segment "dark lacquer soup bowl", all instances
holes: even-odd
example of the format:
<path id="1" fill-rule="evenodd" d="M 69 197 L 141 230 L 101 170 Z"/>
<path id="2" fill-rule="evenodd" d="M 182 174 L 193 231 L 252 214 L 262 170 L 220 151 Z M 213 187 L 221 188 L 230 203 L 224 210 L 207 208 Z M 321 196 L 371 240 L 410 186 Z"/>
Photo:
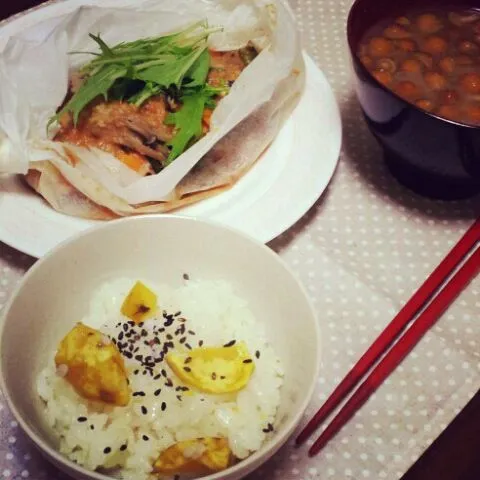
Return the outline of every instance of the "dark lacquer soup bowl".
<path id="1" fill-rule="evenodd" d="M 356 92 L 369 128 L 383 148 L 385 160 L 390 170 L 399 181 L 416 192 L 430 197 L 444 199 L 456 199 L 468 197 L 480 192 L 480 79 L 480 35 L 480 0 L 399 0 L 393 1 L 357 0 L 350 11 L 347 29 L 348 39 L 356 80 Z M 452 24 L 452 31 L 446 33 L 436 25 L 428 15 L 418 21 L 419 10 L 437 12 L 446 16 L 450 7 L 464 10 L 471 9 L 472 18 L 460 17 L 458 29 Z M 369 38 L 379 25 L 380 30 L 391 24 L 391 18 L 395 27 L 388 32 L 393 34 L 395 47 L 390 52 L 390 46 L 382 53 L 383 43 L 379 40 L 380 54 L 375 50 L 372 59 L 367 55 L 361 60 L 361 54 Z M 402 41 L 403 21 L 406 29 L 412 28 L 411 21 L 418 22 L 422 28 L 431 29 L 431 34 L 421 39 L 408 37 L 408 32 Z M 401 64 L 392 63 L 391 58 L 401 46 L 419 58 L 413 61 L 402 53 Z M 423 92 L 419 94 L 415 85 L 408 81 L 410 75 L 420 75 Z M 453 80 L 447 74 L 455 63 L 464 72 Z M 457 56 L 452 60 L 448 55 L 452 48 L 448 42 L 456 43 L 453 47 Z M 472 37 L 463 38 L 463 21 L 470 30 L 464 32 Z M 420 45 L 433 55 L 414 51 Z M 460 110 L 459 104 L 469 116 L 453 115 Z M 421 69 L 421 73 L 408 73 L 412 67 Z M 464 86 L 469 94 L 462 98 Z M 410 17 L 405 12 L 417 12 L 417 17 L 412 13 Z M 467 73 L 478 68 L 478 74 Z M 438 54 L 444 48 L 446 53 Z M 478 12 L 478 22 L 474 17 Z"/>

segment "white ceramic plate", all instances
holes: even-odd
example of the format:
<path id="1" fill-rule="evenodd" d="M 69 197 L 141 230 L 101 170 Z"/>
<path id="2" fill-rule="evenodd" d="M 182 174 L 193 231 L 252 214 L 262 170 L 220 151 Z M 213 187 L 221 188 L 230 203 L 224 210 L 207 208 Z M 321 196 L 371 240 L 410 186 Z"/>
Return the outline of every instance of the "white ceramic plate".
<path id="1" fill-rule="evenodd" d="M 307 212 L 326 188 L 334 172 L 338 159 L 341 142 L 341 122 L 338 107 L 328 82 L 311 58 L 305 55 L 306 67 L 306 88 L 298 105 L 271 146 L 249 172 L 230 190 L 194 205 L 178 210 L 177 214 L 214 220 L 239 230 L 265 243 L 273 239 L 292 225 Z M 79 219 L 56 212 L 39 196 L 29 189 L 19 176 L 0 176 L 0 241 L 34 257 L 41 257 L 58 244 L 76 233 L 99 223 L 95 221 Z M 2 28 L 10 34 L 30 23 L 28 17 L 39 16 L 42 10 L 48 10 L 59 4 L 35 11 L 8 24 Z M 11 29 L 17 22 L 19 29 Z M 6 32 L 0 30 L 0 37 Z"/>

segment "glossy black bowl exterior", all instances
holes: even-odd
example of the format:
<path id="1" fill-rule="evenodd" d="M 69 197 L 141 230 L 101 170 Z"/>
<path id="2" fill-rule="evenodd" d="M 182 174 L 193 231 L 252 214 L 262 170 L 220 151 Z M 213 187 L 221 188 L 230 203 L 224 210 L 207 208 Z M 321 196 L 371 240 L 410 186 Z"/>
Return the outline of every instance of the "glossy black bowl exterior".
<path id="1" fill-rule="evenodd" d="M 480 128 L 449 121 L 428 113 L 407 102 L 380 84 L 365 68 L 356 55 L 360 42 L 366 31 L 379 21 L 387 17 L 404 14 L 408 9 L 432 5 L 450 5 L 480 8 L 480 0 L 437 0 L 433 1 L 407 0 L 381 1 L 377 0 L 356 0 L 350 11 L 347 27 L 348 40 L 356 79 L 356 92 L 370 130 L 384 149 L 384 157 L 390 170 L 399 181 L 416 192 L 433 198 L 450 199 L 464 198 L 480 192 Z"/>

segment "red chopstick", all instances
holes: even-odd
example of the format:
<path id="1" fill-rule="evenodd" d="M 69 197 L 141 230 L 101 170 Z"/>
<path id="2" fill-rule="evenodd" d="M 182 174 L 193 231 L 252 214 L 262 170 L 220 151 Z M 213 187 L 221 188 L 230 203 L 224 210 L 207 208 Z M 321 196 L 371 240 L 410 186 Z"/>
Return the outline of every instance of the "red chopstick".
<path id="1" fill-rule="evenodd" d="M 480 217 L 474 223 L 419 289 L 405 305 L 337 387 L 326 402 L 315 415 L 300 434 L 296 441 L 297 445 L 303 443 L 341 402 L 352 389 L 362 378 L 418 313 L 428 302 L 445 280 L 480 239 Z M 310 454 L 315 454 L 320 448 L 317 443 L 326 433 L 328 429 L 331 433 L 333 428 L 328 427 L 316 443 L 317 447 L 310 450 Z M 367 396 L 363 401 L 358 403 L 357 408 L 366 400 Z"/>
<path id="2" fill-rule="evenodd" d="M 424 310 L 396 344 L 392 348 L 355 392 L 333 420 L 314 443 L 308 452 L 311 457 L 319 452 L 325 445 L 343 426 L 365 402 L 407 355 L 465 287 L 480 271 L 480 246 L 475 251 L 441 291 Z"/>

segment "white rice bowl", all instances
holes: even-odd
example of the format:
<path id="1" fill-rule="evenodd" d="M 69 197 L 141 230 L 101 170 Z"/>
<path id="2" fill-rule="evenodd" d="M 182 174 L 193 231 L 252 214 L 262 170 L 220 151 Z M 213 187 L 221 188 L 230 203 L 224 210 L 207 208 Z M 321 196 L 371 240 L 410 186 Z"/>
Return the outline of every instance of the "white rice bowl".
<path id="1" fill-rule="evenodd" d="M 135 358 L 124 358 L 132 392 L 144 392 L 145 396 L 133 395 L 127 407 L 116 407 L 89 401 L 78 395 L 63 377 L 66 373 L 56 368 L 53 360 L 55 352 L 51 353 L 51 363 L 39 374 L 36 390 L 45 403 L 45 416 L 59 441 L 60 452 L 87 469 L 105 471 L 125 479 L 175 478 L 151 473 L 153 463 L 162 451 L 179 441 L 207 437 L 225 437 L 233 453 L 239 461 L 259 449 L 273 431 L 283 378 L 282 365 L 266 338 L 263 325 L 255 319 L 246 302 L 237 296 L 226 281 L 187 280 L 178 289 L 143 282 L 158 295 L 159 315 L 134 328 L 139 332 L 144 329 L 146 341 L 152 338 L 154 327 L 166 322 L 162 310 L 173 316 L 170 325 L 164 327 L 162 345 L 169 333 L 176 348 L 181 337 L 187 337 L 183 342 L 195 348 L 202 340 L 204 346 L 221 346 L 233 341 L 244 341 L 255 363 L 254 373 L 245 388 L 234 394 L 215 395 L 197 392 L 185 394 L 179 387 L 186 387 L 169 367 L 165 360 L 157 363 L 150 374 Z M 117 340 L 128 319 L 119 312 L 124 299 L 137 279 L 123 278 L 103 284 L 92 298 L 89 313 L 81 322 Z M 152 348 L 139 341 L 134 345 L 139 348 L 135 355 L 152 355 Z M 182 323 L 186 326 L 184 333 L 174 334 Z"/>

